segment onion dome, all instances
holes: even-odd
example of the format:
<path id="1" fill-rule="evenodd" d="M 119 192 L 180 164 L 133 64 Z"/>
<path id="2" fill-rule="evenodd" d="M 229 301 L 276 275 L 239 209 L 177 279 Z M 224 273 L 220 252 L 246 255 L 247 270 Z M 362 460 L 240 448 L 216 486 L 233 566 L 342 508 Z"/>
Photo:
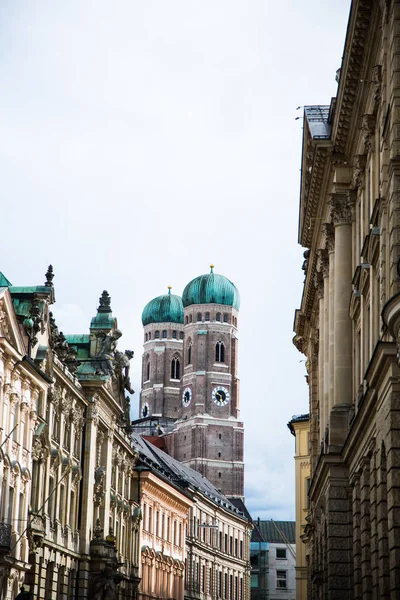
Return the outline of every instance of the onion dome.
<path id="1" fill-rule="evenodd" d="M 218 304 L 231 306 L 239 310 L 240 302 L 239 292 L 233 283 L 224 276 L 213 272 L 214 265 L 210 265 L 210 273 L 199 276 L 188 283 L 183 292 L 182 299 L 184 308 L 194 304 Z"/>
<path id="2" fill-rule="evenodd" d="M 165 323 L 170 322 L 183 324 L 184 320 L 182 300 L 180 296 L 171 294 L 171 286 L 168 286 L 168 294 L 156 297 L 147 304 L 144 309 L 142 315 L 142 324 L 145 326 L 151 323 Z"/>

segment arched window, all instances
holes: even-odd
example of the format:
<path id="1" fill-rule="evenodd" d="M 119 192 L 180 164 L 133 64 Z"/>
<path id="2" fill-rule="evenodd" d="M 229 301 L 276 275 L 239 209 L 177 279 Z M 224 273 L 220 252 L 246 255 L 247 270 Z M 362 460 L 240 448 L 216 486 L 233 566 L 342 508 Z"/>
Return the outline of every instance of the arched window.
<path id="1" fill-rule="evenodd" d="M 229 318 L 227 313 L 224 313 L 223 318 L 224 323 L 228 323 L 229 322 Z"/>
<path id="2" fill-rule="evenodd" d="M 162 333 L 162 337 L 163 339 L 167 338 L 167 330 L 163 330 Z"/>
<path id="3" fill-rule="evenodd" d="M 150 362 L 147 363 L 146 372 L 146 381 L 150 380 Z"/>
<path id="4" fill-rule="evenodd" d="M 175 339 L 177 338 L 177 332 L 178 331 L 174 330 L 172 332 L 172 338 Z"/>
<path id="5" fill-rule="evenodd" d="M 187 326 L 188 322 L 188 316 L 186 316 L 185 319 L 185 323 Z"/>
<path id="6" fill-rule="evenodd" d="M 148 340 L 152 339 L 151 338 L 151 332 L 149 332 L 148 335 Z"/>
<path id="7" fill-rule="evenodd" d="M 192 360 L 192 343 L 190 337 L 188 341 L 187 356 L 187 364 L 191 364 Z"/>
<path id="8" fill-rule="evenodd" d="M 225 362 L 224 358 L 224 345 L 222 341 L 218 341 L 216 345 L 216 351 L 215 358 L 216 362 Z"/>
<path id="9" fill-rule="evenodd" d="M 198 323 L 200 321 L 202 321 L 202 315 L 201 313 L 197 313 L 197 319 Z"/>
<path id="10" fill-rule="evenodd" d="M 216 313 L 216 321 L 221 321 L 221 313 L 217 312 L 219 313 Z"/>
<path id="11" fill-rule="evenodd" d="M 171 362 L 171 379 L 179 380 L 180 378 L 180 362 L 178 357 L 174 357 Z"/>
<path id="12" fill-rule="evenodd" d="M 148 335 L 146 332 L 145 337 L 145 338 L 146 343 L 148 339 Z"/>
<path id="13" fill-rule="evenodd" d="M 205 321 L 210 321 L 210 314 L 211 313 L 207 312 L 205 314 Z"/>
<path id="14" fill-rule="evenodd" d="M 160 334 L 159 330 L 156 330 L 155 333 L 155 338 L 158 339 L 159 339 L 160 335 Z"/>
<path id="15" fill-rule="evenodd" d="M 180 332 L 179 337 L 179 339 L 183 340 L 184 338 L 184 333 L 182 332 Z"/>
<path id="16" fill-rule="evenodd" d="M 189 315 L 189 323 L 192 323 L 192 315 Z"/>

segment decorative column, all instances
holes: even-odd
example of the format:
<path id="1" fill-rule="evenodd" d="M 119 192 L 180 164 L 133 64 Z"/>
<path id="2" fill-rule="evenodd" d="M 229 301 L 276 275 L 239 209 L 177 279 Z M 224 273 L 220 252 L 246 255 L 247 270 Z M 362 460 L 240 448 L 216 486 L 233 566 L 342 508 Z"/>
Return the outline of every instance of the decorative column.
<path id="1" fill-rule="evenodd" d="M 339 450 L 346 438 L 348 430 L 348 415 L 352 402 L 352 328 L 349 313 L 349 304 L 352 281 L 352 224 L 354 217 L 355 192 L 351 190 L 345 190 L 332 194 L 331 202 L 331 215 L 335 228 L 334 283 L 334 383 L 333 406 L 330 417 L 330 446 L 332 451 Z"/>
<path id="2" fill-rule="evenodd" d="M 323 443 L 326 417 L 327 415 L 324 403 L 324 396 L 323 392 L 324 388 L 324 286 L 322 273 L 318 271 L 315 273 L 314 284 L 319 305 L 319 334 L 318 357 L 318 396 L 319 418 L 319 444 Z"/>
<path id="3" fill-rule="evenodd" d="M 81 511 L 81 527 L 80 550 L 84 557 L 80 560 L 78 599 L 87 598 L 89 582 L 89 561 L 90 547 L 90 538 L 94 527 L 93 518 L 94 475 L 95 471 L 97 426 L 99 419 L 95 398 L 92 397 L 87 408 L 86 417 L 85 444 L 83 450 L 83 455 L 82 459 L 84 476 L 82 488 Z"/>

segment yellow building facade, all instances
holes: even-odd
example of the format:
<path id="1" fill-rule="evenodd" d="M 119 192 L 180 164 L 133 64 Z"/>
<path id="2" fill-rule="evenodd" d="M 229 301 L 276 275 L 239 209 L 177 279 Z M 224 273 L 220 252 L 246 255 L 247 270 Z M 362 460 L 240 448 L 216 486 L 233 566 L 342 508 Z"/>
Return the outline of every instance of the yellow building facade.
<path id="1" fill-rule="evenodd" d="M 308 556 L 308 551 L 307 540 L 305 537 L 305 530 L 309 508 L 309 503 L 308 492 L 310 484 L 309 425 L 309 414 L 294 416 L 288 424 L 289 430 L 295 438 L 295 473 L 296 513 L 296 600 L 307 600 Z"/>

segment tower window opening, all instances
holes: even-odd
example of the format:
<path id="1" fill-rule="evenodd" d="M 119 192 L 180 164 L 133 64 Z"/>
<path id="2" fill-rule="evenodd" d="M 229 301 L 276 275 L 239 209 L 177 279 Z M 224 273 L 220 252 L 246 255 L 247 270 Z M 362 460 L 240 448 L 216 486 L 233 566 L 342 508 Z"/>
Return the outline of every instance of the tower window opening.
<path id="1" fill-rule="evenodd" d="M 179 339 L 183 340 L 184 338 L 184 333 L 182 332 L 180 332 L 179 337 Z"/>
<path id="2" fill-rule="evenodd" d="M 150 362 L 147 363 L 146 372 L 146 379 L 147 381 L 150 380 Z"/>
<path id="3" fill-rule="evenodd" d="M 197 313 L 197 319 L 198 323 L 200 321 L 202 321 L 202 315 L 201 313 Z"/>
<path id="4" fill-rule="evenodd" d="M 148 339 L 148 335 L 146 332 L 145 336 L 145 340 L 147 343 Z"/>
<path id="5" fill-rule="evenodd" d="M 151 337 L 151 332 L 149 332 L 148 334 L 148 338 L 150 341 Z"/>
<path id="6" fill-rule="evenodd" d="M 187 357 L 187 364 L 191 364 L 192 362 L 192 345 L 190 344 L 188 348 Z"/>
<path id="7" fill-rule="evenodd" d="M 217 362 L 225 362 L 225 358 L 224 353 L 225 355 L 224 349 L 224 345 L 222 341 L 218 341 L 216 345 L 215 360 Z"/>
<path id="8" fill-rule="evenodd" d="M 223 318 L 224 323 L 228 323 L 229 322 L 229 318 L 227 313 L 224 313 Z"/>
<path id="9" fill-rule="evenodd" d="M 211 313 L 207 312 L 205 314 L 205 321 L 210 321 L 210 314 Z"/>
<path id="10" fill-rule="evenodd" d="M 221 472 L 219 472 L 218 475 L 219 478 L 221 478 Z"/>
<path id="11" fill-rule="evenodd" d="M 172 332 L 172 338 L 175 339 L 177 338 L 177 332 L 178 331 L 174 330 Z"/>
<path id="12" fill-rule="evenodd" d="M 223 438 L 222 437 L 221 433 L 219 433 L 219 439 Z"/>
<path id="13" fill-rule="evenodd" d="M 160 338 L 160 332 L 161 331 L 157 330 L 155 332 L 155 338 L 158 339 Z"/>
<path id="14" fill-rule="evenodd" d="M 162 337 L 163 339 L 167 338 L 167 330 L 163 330 L 162 333 Z"/>
<path id="15" fill-rule="evenodd" d="M 171 379 L 180 379 L 180 363 L 179 358 L 175 357 L 172 359 L 171 366 Z"/>
<path id="16" fill-rule="evenodd" d="M 221 313 L 217 312 L 219 313 L 216 313 L 216 321 L 220 322 L 221 320 Z"/>
<path id="17" fill-rule="evenodd" d="M 218 458 L 222 457 L 221 456 L 221 452 L 218 452 Z"/>
<path id="18" fill-rule="evenodd" d="M 188 322 L 188 316 L 186 316 L 185 319 L 185 323 L 187 326 Z"/>
<path id="19" fill-rule="evenodd" d="M 189 323 L 192 323 L 192 315 L 189 315 Z"/>

